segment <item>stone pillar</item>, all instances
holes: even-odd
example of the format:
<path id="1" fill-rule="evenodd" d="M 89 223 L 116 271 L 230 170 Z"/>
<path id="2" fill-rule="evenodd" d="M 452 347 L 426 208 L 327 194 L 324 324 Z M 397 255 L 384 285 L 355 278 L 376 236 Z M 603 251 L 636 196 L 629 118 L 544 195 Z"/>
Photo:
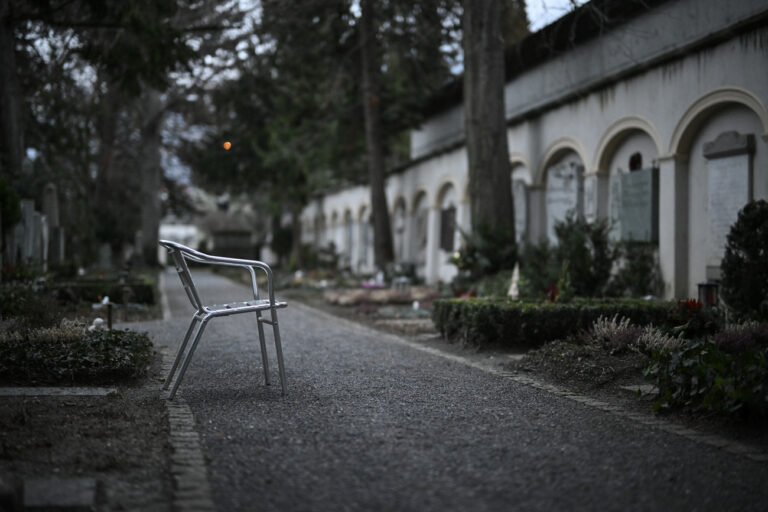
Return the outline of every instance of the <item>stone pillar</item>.
<path id="1" fill-rule="evenodd" d="M 546 205 L 546 192 L 544 187 L 533 185 L 529 187 L 528 196 L 528 209 L 529 229 L 527 242 L 536 245 L 547 239 L 547 232 Z"/>
<path id="2" fill-rule="evenodd" d="M 688 266 L 688 159 L 681 155 L 673 155 L 659 159 L 659 255 L 662 277 L 664 284 L 663 295 L 665 299 L 685 298 L 687 294 Z"/>
<path id="3" fill-rule="evenodd" d="M 428 209 L 427 229 L 426 263 L 425 274 L 427 284 L 435 284 L 439 278 L 439 263 L 438 259 L 439 247 L 439 228 L 440 212 L 439 208 L 433 206 Z"/>

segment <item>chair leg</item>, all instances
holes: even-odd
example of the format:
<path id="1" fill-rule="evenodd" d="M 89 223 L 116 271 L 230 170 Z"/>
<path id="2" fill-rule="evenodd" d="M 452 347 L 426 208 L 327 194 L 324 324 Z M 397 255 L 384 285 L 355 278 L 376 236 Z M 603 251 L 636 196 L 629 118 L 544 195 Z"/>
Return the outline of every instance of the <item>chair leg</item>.
<path id="1" fill-rule="evenodd" d="M 273 331 L 278 363 L 279 373 L 281 383 L 282 393 L 284 396 L 286 393 L 286 380 L 285 373 L 282 350 L 279 329 L 276 310 L 272 308 L 272 315 L 271 313 Z"/>
<path id="2" fill-rule="evenodd" d="M 169 399 L 173 399 L 185 373 L 198 343 L 210 318 L 207 317 L 202 319 L 193 341 L 188 352 L 187 353 L 178 375 L 170 392 Z"/>
<path id="3" fill-rule="evenodd" d="M 185 336 L 179 347 L 173 364 L 162 387 L 163 390 L 167 390 L 181 360 L 189 339 L 193 331 L 198 320 L 197 314 L 193 317 Z"/>
<path id="4" fill-rule="evenodd" d="M 271 382 L 269 372 L 269 367 L 268 356 L 266 346 L 263 326 L 262 322 L 261 311 L 256 311 L 259 340 L 260 344 L 263 367 L 265 381 L 265 385 L 271 385 Z"/>

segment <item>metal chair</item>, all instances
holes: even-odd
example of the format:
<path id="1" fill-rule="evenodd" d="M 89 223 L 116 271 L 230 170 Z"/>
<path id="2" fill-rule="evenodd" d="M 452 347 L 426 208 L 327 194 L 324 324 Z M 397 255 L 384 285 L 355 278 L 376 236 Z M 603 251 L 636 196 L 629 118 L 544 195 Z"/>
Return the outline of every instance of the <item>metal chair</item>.
<path id="1" fill-rule="evenodd" d="M 160 239 L 159 243 L 166 248 L 173 261 L 187 295 L 192 305 L 196 309 L 162 389 L 167 390 L 173 380 L 173 385 L 168 398 L 173 399 L 179 386 L 193 354 L 207 324 L 213 318 L 245 313 L 255 313 L 256 317 L 265 379 L 265 385 L 271 385 L 263 324 L 272 325 L 283 396 L 286 392 L 286 381 L 277 315 L 277 309 L 286 307 L 288 303 L 276 301 L 274 296 L 273 275 L 269 265 L 259 261 L 221 257 L 205 254 L 175 242 Z M 217 305 L 205 305 L 201 300 L 186 261 L 208 264 L 241 267 L 249 270 L 254 300 Z M 256 268 L 266 273 L 268 298 L 263 300 L 260 296 L 256 276 Z M 262 311 L 270 310 L 270 319 L 262 318 Z M 174 376 L 183 357 L 183 363 L 174 382 Z M 185 350 L 190 339 L 192 343 L 185 356 Z"/>

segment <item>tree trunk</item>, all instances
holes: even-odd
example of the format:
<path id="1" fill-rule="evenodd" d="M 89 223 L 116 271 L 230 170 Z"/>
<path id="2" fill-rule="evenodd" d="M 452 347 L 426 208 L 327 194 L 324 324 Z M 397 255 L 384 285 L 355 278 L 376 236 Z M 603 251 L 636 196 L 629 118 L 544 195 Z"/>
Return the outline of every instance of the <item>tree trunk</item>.
<path id="1" fill-rule="evenodd" d="M 362 12 L 359 31 L 361 51 L 363 105 L 365 121 L 365 133 L 371 195 L 372 216 L 374 229 L 374 257 L 376 266 L 383 270 L 394 258 L 391 228 L 385 188 L 385 172 L 381 128 L 379 87 L 380 61 L 374 19 L 373 0 L 362 0 L 361 4 Z"/>
<path id="2" fill-rule="evenodd" d="M 141 213 L 141 252 L 144 264 L 154 266 L 158 264 L 158 250 L 160 211 L 159 191 L 161 184 L 161 139 L 160 130 L 164 116 L 165 106 L 160 97 L 160 93 L 155 90 L 147 90 L 144 95 L 142 103 L 140 166 L 141 178 L 141 195 L 143 202 Z"/>
<path id="3" fill-rule="evenodd" d="M 0 168 L 4 169 L 6 174 L 18 179 L 21 175 L 24 155 L 22 110 L 23 98 L 17 75 L 13 14 L 10 0 L 0 0 L 0 130 L 2 137 L 0 147 Z"/>
<path id="4" fill-rule="evenodd" d="M 471 222 L 474 231 L 483 225 L 493 231 L 508 230 L 514 235 L 514 212 L 511 190 L 511 181 L 506 130 L 504 96 L 504 44 L 500 23 L 501 17 L 500 0 L 466 0 L 464 4 L 464 11 L 462 23 L 464 36 L 464 109 L 469 173 Z"/>

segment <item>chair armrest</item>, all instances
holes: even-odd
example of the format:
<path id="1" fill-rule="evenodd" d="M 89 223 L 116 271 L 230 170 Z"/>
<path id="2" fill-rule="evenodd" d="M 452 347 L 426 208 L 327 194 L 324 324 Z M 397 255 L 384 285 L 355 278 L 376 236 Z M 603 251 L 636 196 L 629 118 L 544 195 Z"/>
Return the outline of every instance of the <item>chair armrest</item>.
<path id="1" fill-rule="evenodd" d="M 160 244 L 171 250 L 179 251 L 186 259 L 199 263 L 226 266 L 234 266 L 247 268 L 251 276 L 251 282 L 253 290 L 254 299 L 258 299 L 258 286 L 254 269 L 258 268 L 266 274 L 269 299 L 271 305 L 275 304 L 273 278 L 273 274 L 269 265 L 261 261 L 217 256 L 206 254 L 174 242 L 165 240 L 160 240 Z"/>

